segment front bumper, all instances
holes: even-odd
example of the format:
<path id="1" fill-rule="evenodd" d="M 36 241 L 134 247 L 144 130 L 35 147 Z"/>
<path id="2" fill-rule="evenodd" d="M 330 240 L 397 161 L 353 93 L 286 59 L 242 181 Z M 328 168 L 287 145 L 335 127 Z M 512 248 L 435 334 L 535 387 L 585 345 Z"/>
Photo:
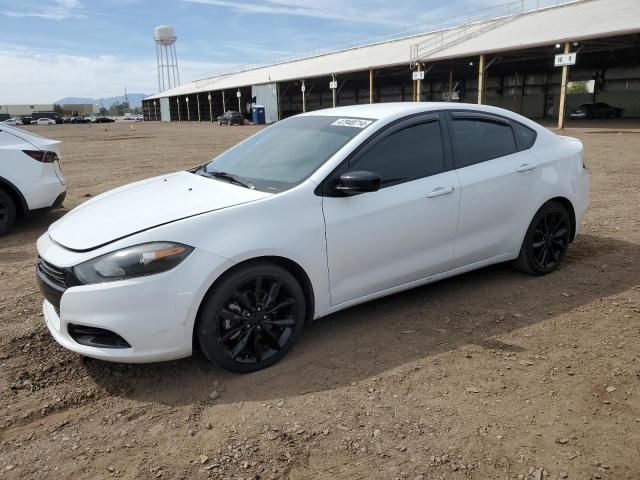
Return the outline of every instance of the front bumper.
<path id="1" fill-rule="evenodd" d="M 45 298 L 43 309 L 46 325 L 56 341 L 64 347 L 82 355 L 108 361 L 138 363 L 172 360 L 191 355 L 194 323 L 199 306 L 210 284 L 233 263 L 197 248 L 184 262 L 168 272 L 121 281 L 90 285 L 72 286 L 60 293 L 58 309 L 55 305 L 57 299 L 55 293 L 50 295 L 51 286 L 42 287 Z M 129 347 L 101 347 L 81 344 L 76 341 L 70 332 L 70 323 L 72 332 L 75 326 L 106 330 L 123 339 Z M 55 265 L 55 259 L 49 256 L 46 261 Z M 43 281 L 38 274 L 38 281 L 42 285 Z"/>

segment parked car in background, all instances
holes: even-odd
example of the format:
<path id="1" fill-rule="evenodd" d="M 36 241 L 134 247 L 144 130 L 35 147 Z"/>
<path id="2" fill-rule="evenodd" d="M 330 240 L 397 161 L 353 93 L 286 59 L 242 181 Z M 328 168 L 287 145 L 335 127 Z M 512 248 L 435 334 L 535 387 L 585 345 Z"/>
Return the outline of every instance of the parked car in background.
<path id="1" fill-rule="evenodd" d="M 208 358 L 231 371 L 248 372 L 269 366 L 285 356 L 310 321 L 363 302 L 496 263 L 510 261 L 520 270 L 537 276 L 551 273 L 562 263 L 589 204 L 589 177 L 583 161 L 583 144 L 577 139 L 560 136 L 516 113 L 486 105 L 440 103 L 384 103 L 322 110 L 287 118 L 259 132 L 198 168 L 144 180 L 112 190 L 89 200 L 54 223 L 38 241 L 37 278 L 45 299 L 43 306 L 45 321 L 53 337 L 63 346 L 85 356 L 119 362 L 151 362 L 190 356 L 195 342 Z"/>
<path id="2" fill-rule="evenodd" d="M 66 189 L 65 182 L 59 162 L 59 141 L 51 140 L 27 131 L 9 126 L 5 124 L 0 124 L 0 235 L 6 233 L 11 227 L 17 217 L 25 215 L 35 210 L 60 206 L 64 200 Z"/>
<path id="3" fill-rule="evenodd" d="M 74 116 L 73 118 L 72 116 L 69 123 L 76 124 L 83 124 L 90 123 L 91 120 L 87 117 L 79 116 Z"/>
<path id="4" fill-rule="evenodd" d="M 583 104 L 577 107 L 569 109 L 568 114 L 569 118 L 578 119 L 615 118 L 620 118 L 624 109 L 612 106 L 606 103 L 590 103 L 588 104 Z"/>
<path id="5" fill-rule="evenodd" d="M 217 118 L 219 125 L 244 125 L 244 118 L 242 114 L 236 111 L 227 111 L 222 115 Z"/>
<path id="6" fill-rule="evenodd" d="M 43 118 L 39 118 L 31 121 L 31 125 L 55 125 L 56 123 L 57 122 L 53 119 L 52 119 L 44 117 Z"/>
<path id="7" fill-rule="evenodd" d="M 111 123 L 116 121 L 112 118 L 104 116 L 100 117 L 96 117 L 94 121 L 96 122 L 94 123 Z"/>
<path id="8" fill-rule="evenodd" d="M 21 120 L 24 126 L 25 125 L 30 125 L 33 118 L 30 116 L 23 116 L 22 115 Z"/>
<path id="9" fill-rule="evenodd" d="M 12 126 L 18 126 L 23 125 L 23 123 L 20 119 L 13 117 L 1 122 L 1 123 Z"/>
<path id="10" fill-rule="evenodd" d="M 30 115 L 32 120 L 36 120 L 42 118 L 47 118 L 53 120 L 57 124 L 62 124 L 63 122 L 63 118 L 59 113 L 51 111 L 41 112 L 43 111 L 37 111 L 39 112 L 34 112 Z"/>

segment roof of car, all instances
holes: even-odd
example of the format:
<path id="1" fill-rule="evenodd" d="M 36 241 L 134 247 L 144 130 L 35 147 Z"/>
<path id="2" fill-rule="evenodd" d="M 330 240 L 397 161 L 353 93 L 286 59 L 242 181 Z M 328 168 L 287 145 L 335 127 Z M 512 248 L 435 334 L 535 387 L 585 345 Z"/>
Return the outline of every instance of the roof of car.
<path id="1" fill-rule="evenodd" d="M 309 112 L 302 115 L 315 116 L 319 115 L 326 116 L 347 116 L 361 118 L 378 119 L 394 118 L 415 113 L 418 113 L 441 110 L 472 110 L 506 116 L 520 120 L 521 116 L 510 111 L 496 107 L 468 103 L 446 102 L 396 102 L 392 103 L 366 104 L 340 107 Z"/>

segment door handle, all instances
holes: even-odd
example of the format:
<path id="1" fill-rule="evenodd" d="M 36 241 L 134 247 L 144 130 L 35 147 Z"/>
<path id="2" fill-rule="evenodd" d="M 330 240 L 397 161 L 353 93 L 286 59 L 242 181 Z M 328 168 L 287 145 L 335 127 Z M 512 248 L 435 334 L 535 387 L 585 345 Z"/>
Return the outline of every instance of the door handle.
<path id="1" fill-rule="evenodd" d="M 454 187 L 452 186 L 448 186 L 450 187 L 439 187 L 435 188 L 432 192 L 427 195 L 427 198 L 434 198 L 450 194 L 454 192 Z"/>
<path id="2" fill-rule="evenodd" d="M 535 169 L 536 167 L 537 166 L 533 164 L 529 164 L 525 163 L 516 169 L 517 170 L 515 171 L 520 173 L 530 171 Z"/>

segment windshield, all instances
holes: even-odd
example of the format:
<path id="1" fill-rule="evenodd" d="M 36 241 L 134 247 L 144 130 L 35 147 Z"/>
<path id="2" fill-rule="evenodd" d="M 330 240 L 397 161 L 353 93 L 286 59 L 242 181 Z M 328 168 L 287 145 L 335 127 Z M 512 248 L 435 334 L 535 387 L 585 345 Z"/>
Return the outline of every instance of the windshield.
<path id="1" fill-rule="evenodd" d="M 225 177 L 214 173 L 226 173 L 226 179 L 234 178 L 261 191 L 279 192 L 296 186 L 307 178 L 348 142 L 374 122 L 374 120 L 338 117 L 334 116 L 298 116 L 281 121 L 261 131 L 197 169 L 194 173 L 225 181 Z"/>

